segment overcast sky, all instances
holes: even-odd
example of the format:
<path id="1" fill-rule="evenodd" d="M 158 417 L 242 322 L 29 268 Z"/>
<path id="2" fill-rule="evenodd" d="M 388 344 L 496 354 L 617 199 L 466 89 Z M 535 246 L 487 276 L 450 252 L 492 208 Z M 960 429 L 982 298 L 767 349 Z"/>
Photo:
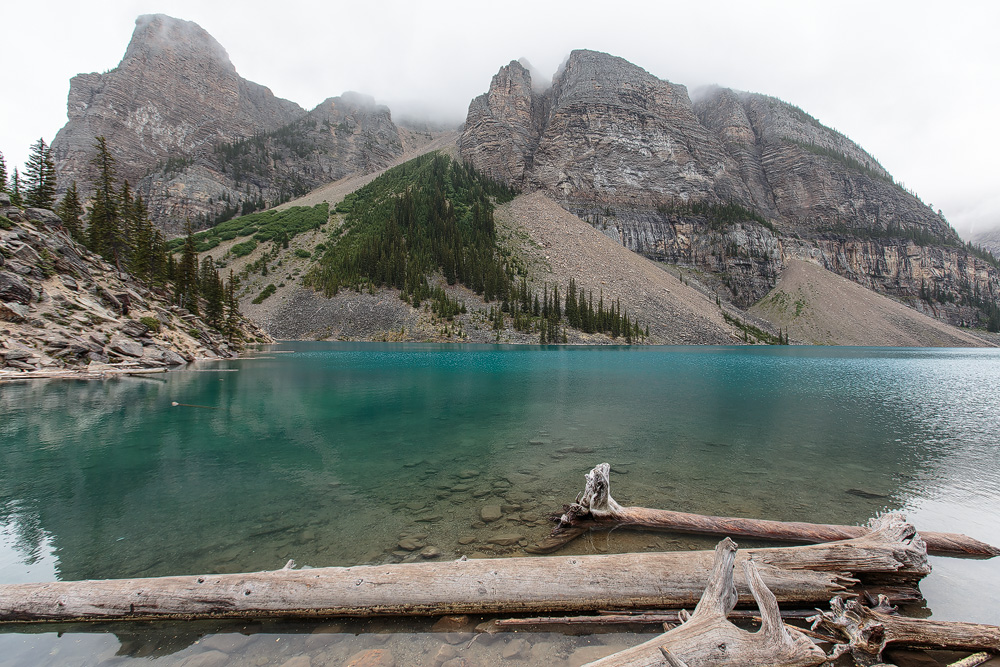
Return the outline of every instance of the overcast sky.
<path id="1" fill-rule="evenodd" d="M 49 143 L 65 121 L 69 79 L 77 73 L 109 70 L 120 62 L 139 14 L 162 13 L 199 23 L 225 47 L 239 74 L 308 109 L 349 89 L 367 93 L 399 113 L 413 107 L 456 122 L 463 120 L 471 98 L 485 91 L 498 68 L 523 56 L 550 76 L 573 48 L 590 48 L 622 56 L 659 77 L 694 89 L 712 84 L 774 95 L 796 105 L 865 147 L 900 181 L 944 214 L 961 233 L 999 226 L 1000 85 L 1000 2 L 742 0 L 734 2 L 523 1 L 459 2 L 302 1 L 218 3 L 201 0 L 104 0 L 98 3 L 35 0 L 8 4 L 3 11 L 0 107 L 0 148 L 10 169 L 25 162 L 30 144 L 41 136 Z"/>

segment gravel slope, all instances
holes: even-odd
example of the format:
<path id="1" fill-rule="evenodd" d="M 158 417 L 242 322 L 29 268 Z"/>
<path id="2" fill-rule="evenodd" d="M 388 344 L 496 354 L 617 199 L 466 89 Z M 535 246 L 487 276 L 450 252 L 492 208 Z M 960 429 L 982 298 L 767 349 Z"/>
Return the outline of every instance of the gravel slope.
<path id="1" fill-rule="evenodd" d="M 992 344 L 972 333 L 945 324 L 891 299 L 863 287 L 808 261 L 791 260 L 772 291 L 748 311 L 787 330 L 793 343 L 828 345 L 946 347 L 983 347 Z"/>

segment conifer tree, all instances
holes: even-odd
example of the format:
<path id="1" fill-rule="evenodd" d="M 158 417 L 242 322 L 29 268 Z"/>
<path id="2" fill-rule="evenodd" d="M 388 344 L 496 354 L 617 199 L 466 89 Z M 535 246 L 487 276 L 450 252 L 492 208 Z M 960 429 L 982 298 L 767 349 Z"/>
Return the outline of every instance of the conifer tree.
<path id="1" fill-rule="evenodd" d="M 57 215 L 62 219 L 64 225 L 74 240 L 80 243 L 85 243 L 85 238 L 82 219 L 84 215 L 84 211 L 80 201 L 76 181 L 73 181 L 60 202 L 56 210 Z"/>
<path id="2" fill-rule="evenodd" d="M 193 313 L 198 315 L 198 264 L 196 246 L 193 235 L 193 230 L 190 219 L 186 219 L 185 237 L 180 264 L 177 268 L 175 279 L 175 300 L 177 304 Z"/>
<path id="3" fill-rule="evenodd" d="M 0 192 L 7 192 L 7 169 L 4 157 L 1 151 L 0 153 Z"/>
<path id="4" fill-rule="evenodd" d="M 54 163 L 51 157 L 51 152 L 44 139 L 40 138 L 31 147 L 29 157 L 26 164 L 27 171 L 24 177 L 24 198 L 27 206 L 52 210 L 55 204 L 56 176 Z"/>
<path id="5" fill-rule="evenodd" d="M 225 327 L 225 332 L 230 342 L 234 343 L 239 331 L 239 303 L 236 295 L 237 281 L 231 268 L 229 274 L 229 279 L 225 287 L 226 316 Z"/>
<path id="6" fill-rule="evenodd" d="M 110 260 L 120 261 L 121 257 L 116 257 L 115 250 L 120 248 L 121 225 L 119 218 L 119 198 L 116 192 L 116 161 L 109 151 L 104 136 L 98 136 L 93 145 L 97 152 L 90 163 L 98 169 L 98 175 L 89 216 L 89 246 L 91 250 Z"/>
<path id="7" fill-rule="evenodd" d="M 14 206 L 23 206 L 23 202 L 22 189 L 18 170 L 15 166 L 13 172 L 8 190 L 10 196 L 11 202 Z"/>

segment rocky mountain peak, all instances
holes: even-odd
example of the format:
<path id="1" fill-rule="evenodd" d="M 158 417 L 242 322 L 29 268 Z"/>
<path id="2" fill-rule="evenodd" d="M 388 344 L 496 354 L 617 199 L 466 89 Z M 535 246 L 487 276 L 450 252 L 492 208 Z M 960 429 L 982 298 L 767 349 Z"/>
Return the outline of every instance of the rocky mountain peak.
<path id="1" fill-rule="evenodd" d="M 175 18 L 162 14 L 140 15 L 136 20 L 135 29 L 120 66 L 134 60 L 146 62 L 153 58 L 165 58 L 179 62 L 186 62 L 197 65 L 212 63 L 235 74 L 235 69 L 226 51 L 218 41 L 196 23 Z"/>

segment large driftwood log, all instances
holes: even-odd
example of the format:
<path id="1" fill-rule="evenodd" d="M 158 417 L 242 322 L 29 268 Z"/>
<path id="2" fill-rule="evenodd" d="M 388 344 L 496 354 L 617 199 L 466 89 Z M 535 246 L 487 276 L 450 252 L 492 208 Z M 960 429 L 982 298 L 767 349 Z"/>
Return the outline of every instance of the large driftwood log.
<path id="1" fill-rule="evenodd" d="M 656 609 L 690 607 L 698 601 L 713 563 L 713 552 L 704 551 L 533 558 L 476 559 L 447 562 L 323 568 L 236 574 L 0 585 L 0 622 L 269 616 L 345 616 L 586 612 L 602 609 Z M 765 583 L 781 602 L 792 607 L 814 607 L 841 593 L 856 594 L 859 581 L 853 575 L 884 577 L 894 602 L 910 602 L 922 599 L 915 582 L 929 571 L 923 546 L 907 523 L 886 517 L 883 526 L 862 538 L 837 543 L 740 551 L 737 560 L 753 558 Z M 737 575 L 741 604 L 754 601 L 747 583 Z"/>
<path id="2" fill-rule="evenodd" d="M 820 524 L 711 516 L 642 507 L 623 507 L 614 500 L 610 493 L 609 464 L 603 462 L 586 475 L 586 488 L 567 509 L 550 536 L 527 550 L 533 553 L 551 553 L 590 529 L 609 529 L 617 527 L 633 527 L 689 533 L 744 537 L 803 543 L 815 543 L 844 540 L 860 537 L 869 531 L 870 527 Z M 930 554 L 989 558 L 1000 555 L 1000 549 L 962 534 L 920 531 Z"/>
<path id="3" fill-rule="evenodd" d="M 768 665 L 776 667 L 788 667 L 818 665 L 827 661 L 827 655 L 805 635 L 783 625 L 777 601 L 761 579 L 753 561 L 744 561 L 746 576 L 761 613 L 761 629 L 754 633 L 739 628 L 726 618 L 735 606 L 737 595 L 734 579 L 734 567 L 736 559 L 736 545 L 726 537 L 716 548 L 714 566 L 703 595 L 690 618 L 679 626 L 647 642 L 591 663 L 587 667 L 659 667 L 664 664 L 676 667 L 727 667 Z"/>
<path id="4" fill-rule="evenodd" d="M 845 639 L 847 643 L 839 646 L 836 654 L 850 652 L 857 664 L 865 666 L 881 663 L 883 650 L 890 644 L 908 647 L 945 649 L 965 651 L 987 651 L 1000 654 L 1000 627 L 973 623 L 947 622 L 898 616 L 887 600 L 881 597 L 875 607 L 869 607 L 856 600 L 846 601 L 839 596 L 830 601 L 830 612 L 820 612 L 814 619 L 813 628 L 819 627 Z"/>

